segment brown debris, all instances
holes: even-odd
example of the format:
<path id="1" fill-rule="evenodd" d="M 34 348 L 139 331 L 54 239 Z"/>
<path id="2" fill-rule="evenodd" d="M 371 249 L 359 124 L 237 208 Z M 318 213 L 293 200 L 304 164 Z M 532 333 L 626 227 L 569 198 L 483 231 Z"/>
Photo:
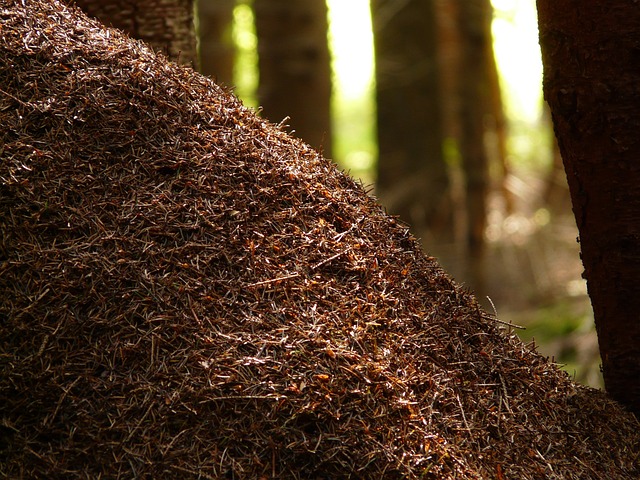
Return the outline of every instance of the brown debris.
<path id="1" fill-rule="evenodd" d="M 486 313 L 423 252 L 404 226 L 392 219 L 354 181 L 306 145 L 263 120 L 210 80 L 154 54 L 147 47 L 50 0 L 0 1 L 0 478 L 460 478 L 561 479 L 639 478 L 639 423 L 600 392 L 574 384 L 563 372 L 524 345 Z"/>

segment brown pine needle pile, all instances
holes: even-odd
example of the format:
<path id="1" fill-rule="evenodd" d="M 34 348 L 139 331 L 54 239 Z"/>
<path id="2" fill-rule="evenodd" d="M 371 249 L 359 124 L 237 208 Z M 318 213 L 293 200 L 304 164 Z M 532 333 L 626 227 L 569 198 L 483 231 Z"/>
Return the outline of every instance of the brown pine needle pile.
<path id="1" fill-rule="evenodd" d="M 50 0 L 0 0 L 0 478 L 110 478 L 489 479 L 634 479 L 639 477 L 640 428 L 638 422 L 600 392 L 577 385 L 555 366 L 519 342 L 447 276 L 432 257 L 352 179 L 306 145 L 261 118 L 208 79 L 165 60 L 143 45 Z"/>

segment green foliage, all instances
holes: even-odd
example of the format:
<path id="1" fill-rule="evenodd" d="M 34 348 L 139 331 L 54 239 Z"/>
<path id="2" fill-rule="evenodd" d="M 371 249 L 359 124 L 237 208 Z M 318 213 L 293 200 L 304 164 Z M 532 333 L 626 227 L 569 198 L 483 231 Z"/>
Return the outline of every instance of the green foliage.
<path id="1" fill-rule="evenodd" d="M 603 385 L 602 377 L 599 366 L 600 360 L 597 349 L 593 316 L 588 299 L 584 298 L 580 302 L 575 299 L 571 300 L 558 301 L 548 306 L 536 309 L 533 313 L 521 317 L 517 320 L 526 326 L 526 330 L 518 332 L 520 338 L 527 342 L 535 342 L 536 348 L 542 355 L 552 358 L 564 370 L 577 381 L 600 389 Z"/>
<path id="2" fill-rule="evenodd" d="M 366 185 L 374 182 L 375 159 L 377 155 L 377 146 L 375 140 L 375 109 L 371 89 L 359 98 L 353 99 L 341 99 L 335 94 L 332 107 L 333 113 L 333 129 L 334 133 L 333 148 L 335 155 L 335 161 L 343 168 L 347 170 L 354 176 L 361 179 Z"/>
<path id="3" fill-rule="evenodd" d="M 236 60 L 234 71 L 235 94 L 242 99 L 244 104 L 254 108 L 258 107 L 256 91 L 258 86 L 259 78 L 258 67 L 257 38 L 255 30 L 253 10 L 248 2 L 240 2 L 234 10 L 234 16 L 233 37 L 237 47 Z"/>
<path id="4" fill-rule="evenodd" d="M 589 316 L 589 312 L 583 310 L 582 306 L 577 307 L 569 301 L 561 301 L 551 305 L 537 309 L 526 322 L 528 328 L 521 332 L 520 336 L 526 341 L 530 341 L 535 338 L 536 341 L 547 342 L 557 337 L 567 335 L 579 329 L 584 323 L 587 316 Z"/>
<path id="5" fill-rule="evenodd" d="M 541 172 L 546 172 L 551 168 L 553 151 L 552 150 L 553 133 L 552 128 L 548 121 L 541 119 L 533 123 L 513 118 L 509 120 L 509 133 L 507 147 L 510 163 L 515 169 L 530 173 Z"/>

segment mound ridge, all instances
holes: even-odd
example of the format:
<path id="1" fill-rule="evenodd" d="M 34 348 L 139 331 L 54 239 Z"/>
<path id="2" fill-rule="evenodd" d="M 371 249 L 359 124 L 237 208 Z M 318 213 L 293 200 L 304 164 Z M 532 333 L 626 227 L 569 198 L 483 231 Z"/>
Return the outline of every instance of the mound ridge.
<path id="1" fill-rule="evenodd" d="M 0 1 L 0 475 L 9 478 L 567 478 L 638 478 L 639 422 L 600 392 L 574 384 L 563 372 L 504 330 L 422 250 L 405 226 L 386 214 L 361 186 L 307 145 L 264 120 L 210 80 L 154 54 L 148 47 L 51 0 Z"/>

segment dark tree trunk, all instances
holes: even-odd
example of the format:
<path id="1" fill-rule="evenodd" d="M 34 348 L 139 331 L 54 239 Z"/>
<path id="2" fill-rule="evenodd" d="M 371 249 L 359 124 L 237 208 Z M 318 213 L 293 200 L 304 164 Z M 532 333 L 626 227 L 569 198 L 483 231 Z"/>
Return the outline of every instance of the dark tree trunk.
<path id="1" fill-rule="evenodd" d="M 371 5 L 375 47 L 376 74 L 377 123 L 379 154 L 377 176 L 378 195 L 389 210 L 411 224 L 419 234 L 426 229 L 437 236 L 451 229 L 451 212 L 448 171 L 443 154 L 443 117 L 438 65 L 436 19 L 433 0 L 410 0 L 398 2 L 391 0 L 372 0 Z"/>
<path id="2" fill-rule="evenodd" d="M 566 171 L 575 215 L 580 236 L 584 273 L 593 307 L 602 360 L 605 385 L 609 394 L 638 415 L 640 411 L 640 146 L 638 134 L 640 130 L 640 10 L 634 0 L 614 0 L 606 2 L 591 0 L 538 0 L 540 39 L 543 55 L 545 97 L 551 108 L 554 126 Z"/>
<path id="3" fill-rule="evenodd" d="M 237 0 L 197 0 L 197 4 L 200 69 L 201 73 L 211 77 L 218 83 L 229 86 L 233 86 L 233 77 L 235 54 L 235 48 L 233 38 L 233 12 Z"/>
<path id="4" fill-rule="evenodd" d="M 469 278 L 480 297 L 483 289 L 483 280 L 485 244 L 484 237 L 487 209 L 486 203 L 489 186 L 488 158 L 485 143 L 485 122 L 487 115 L 491 110 L 491 75 L 490 71 L 492 51 L 491 20 L 492 12 L 489 0 L 459 0 L 458 5 L 458 24 L 460 29 L 461 45 L 460 69 L 458 73 L 460 104 L 459 120 L 460 124 L 460 150 L 465 180 L 465 191 L 467 222 L 467 235 L 466 239 L 469 267 Z"/>
<path id="5" fill-rule="evenodd" d="M 165 54 L 170 58 L 185 64 L 197 66 L 197 55 L 195 31 L 193 20 L 193 0 L 68 0 L 68 3 L 75 4 L 90 16 L 94 17 L 107 25 L 124 31 L 134 38 L 143 40 L 156 50 Z"/>
<path id="6" fill-rule="evenodd" d="M 327 8 L 325 0 L 253 0 L 258 41 L 259 73 L 260 79 L 258 92 L 259 102 L 263 109 L 264 116 L 275 122 L 290 118 L 287 122 L 299 137 L 315 148 L 320 149 L 326 157 L 331 157 L 331 69 L 327 34 L 328 30 Z"/>

